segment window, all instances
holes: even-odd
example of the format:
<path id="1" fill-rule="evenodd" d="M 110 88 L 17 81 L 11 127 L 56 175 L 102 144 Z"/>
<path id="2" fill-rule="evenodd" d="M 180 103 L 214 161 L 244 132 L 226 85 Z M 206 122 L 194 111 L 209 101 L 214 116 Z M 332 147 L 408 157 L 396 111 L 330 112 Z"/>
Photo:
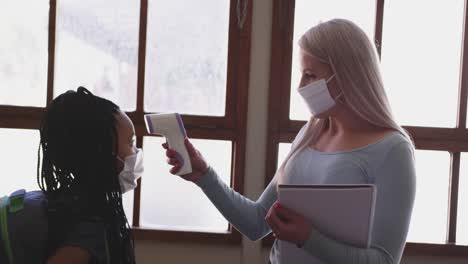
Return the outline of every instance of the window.
<path id="1" fill-rule="evenodd" d="M 8 129 L 0 128 L 0 145 L 2 146 L 2 150 L 0 153 L 0 159 L 2 160 L 2 164 L 9 164 L 9 166 L 3 166 L 2 183 L 0 186 L 0 190 L 1 196 L 9 194 L 18 189 L 23 188 L 29 190 L 33 190 L 38 189 L 37 184 L 37 152 L 39 145 L 39 135 L 38 131 L 21 129 Z M 11 144 L 10 142 L 15 142 L 15 144 Z"/>
<path id="2" fill-rule="evenodd" d="M 200 1 L 182 0 L 171 1 L 155 0 L 115 0 L 109 9 L 109 1 L 99 0 L 29 1 L 35 11 L 28 13 L 21 4 L 7 3 L 0 9 L 0 32 L 4 39 L 0 45 L 0 57 L 4 63 L 0 67 L 0 136 L 0 157 L 12 166 L 6 171 L 0 193 L 7 194 L 16 189 L 23 188 L 33 190 L 38 188 L 36 182 L 37 150 L 39 142 L 38 128 L 45 108 L 52 99 L 65 91 L 84 86 L 95 94 L 113 100 L 129 115 L 135 126 L 137 137 L 137 146 L 143 148 L 146 154 L 145 165 L 146 169 L 137 189 L 123 196 L 124 208 L 137 239 L 185 240 L 240 243 L 241 237 L 218 212 L 197 187 L 170 174 L 162 146 L 163 138 L 147 134 L 143 119 L 145 113 L 166 112 L 181 112 L 188 135 L 219 172 L 225 182 L 241 193 L 244 169 L 248 78 L 250 61 L 251 1 L 241 0 L 204 0 Z"/>
<path id="3" fill-rule="evenodd" d="M 116 103 L 125 111 L 135 111 L 136 107 L 138 61 L 138 42 L 140 5 L 138 1 L 126 0 L 112 1 L 113 8 L 109 10 L 108 1 L 102 0 L 69 1 L 57 1 L 56 41 L 55 54 L 54 97 L 68 90 L 81 86 L 88 88 L 93 93 L 109 99 Z"/>
<path id="4" fill-rule="evenodd" d="M 148 31 L 146 52 L 147 56 L 146 64 L 145 93 L 144 109 L 148 111 L 161 112 L 169 112 L 176 111 L 187 114 L 196 115 L 225 116 L 227 69 L 227 61 L 229 18 L 229 1 L 218 1 L 214 0 L 196 1 L 187 0 L 171 1 L 159 1 L 153 0 L 149 2 L 148 17 L 148 28 L 153 30 Z"/>
<path id="5" fill-rule="evenodd" d="M 448 2 L 442 1 L 424 1 L 420 0 L 408 1 L 397 0 L 385 3 L 382 39 L 382 54 L 381 58 L 383 75 L 387 89 L 390 102 L 397 119 L 404 125 L 431 127 L 456 127 L 457 100 L 460 75 L 461 49 L 462 42 L 464 1 L 458 0 Z M 425 99 L 418 102 L 418 108 L 414 108 L 414 98 L 421 98 Z M 421 5 L 425 8 L 419 12 Z M 414 18 L 417 11 L 417 19 Z"/>
<path id="6" fill-rule="evenodd" d="M 144 138 L 144 145 L 147 149 L 144 157 L 152 157 L 145 165 L 145 170 L 147 170 L 147 175 L 154 175 L 154 177 L 146 177 L 142 179 L 141 200 L 141 212 L 140 223 L 144 226 L 154 227 L 158 229 L 167 229 L 174 228 L 185 230 L 225 233 L 228 229 L 228 223 L 221 215 L 199 188 L 194 188 L 193 183 L 187 182 L 182 180 L 178 177 L 170 174 L 167 171 L 165 152 L 160 150 L 161 144 L 165 141 L 161 138 L 151 137 Z M 193 142 L 214 168 L 216 168 L 223 181 L 228 184 L 231 182 L 230 172 L 231 164 L 231 142 L 223 140 L 206 140 L 194 139 Z"/>
<path id="7" fill-rule="evenodd" d="M 0 79 L 2 82 L 2 89 L 0 89 L 0 104 L 44 107 L 46 102 L 46 89 L 43 89 L 47 83 L 47 62 L 48 5 L 47 1 L 31 1 L 29 8 L 24 8 L 24 4 L 18 1 L 10 1 L 3 3 L 0 11 L 0 15 L 2 22 L 0 26 L 0 32 L 2 39 L 0 46 Z M 25 98 L 24 94 L 32 95 Z"/>
<path id="8" fill-rule="evenodd" d="M 450 255 L 467 255 L 466 246 L 468 242 L 467 208 L 468 200 L 466 196 L 468 168 L 466 154 L 468 150 L 468 130 L 466 126 L 468 85 L 468 57 L 465 52 L 468 47 L 465 23 L 467 13 L 464 1 L 403 1 L 363 0 L 350 2 L 346 1 L 310 1 L 304 0 L 278 1 L 274 3 L 269 107 L 267 164 L 276 164 L 276 166 L 267 166 L 266 184 L 270 181 L 277 168 L 289 151 L 291 143 L 308 117 L 308 111 L 296 91 L 299 80 L 297 41 L 306 30 L 319 22 L 338 17 L 350 19 L 359 25 L 375 43 L 381 58 L 381 68 L 390 102 L 397 119 L 412 136 L 416 146 L 417 194 L 405 254 Z M 266 244 L 272 241 L 269 237 Z"/>

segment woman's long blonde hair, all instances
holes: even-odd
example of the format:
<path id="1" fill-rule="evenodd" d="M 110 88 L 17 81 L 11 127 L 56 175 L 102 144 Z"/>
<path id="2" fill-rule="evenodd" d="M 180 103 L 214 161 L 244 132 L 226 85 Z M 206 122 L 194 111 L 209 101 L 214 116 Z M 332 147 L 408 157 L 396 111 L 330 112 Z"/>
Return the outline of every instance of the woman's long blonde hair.
<path id="1" fill-rule="evenodd" d="M 348 107 L 362 119 L 378 127 L 387 128 L 400 132 L 410 140 L 409 136 L 405 130 L 395 122 L 384 88 L 380 70 L 380 64 L 375 45 L 370 41 L 365 32 L 352 22 L 344 19 L 334 19 L 319 24 L 308 30 L 299 40 L 299 45 L 302 50 L 330 66 L 333 72 Z M 329 121 L 328 119 L 317 119 L 312 116 L 305 126 L 304 130 L 276 173 L 275 177 L 281 175 L 287 162 L 307 146 L 315 142 Z"/>

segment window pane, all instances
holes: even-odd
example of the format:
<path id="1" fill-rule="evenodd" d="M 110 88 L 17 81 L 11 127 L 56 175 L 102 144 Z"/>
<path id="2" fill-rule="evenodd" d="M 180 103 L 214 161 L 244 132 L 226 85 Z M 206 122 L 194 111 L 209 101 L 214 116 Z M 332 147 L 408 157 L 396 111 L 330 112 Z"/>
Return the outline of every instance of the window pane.
<path id="1" fill-rule="evenodd" d="M 194 1 L 190 0 L 176 0 L 172 1 L 150 0 L 148 14 L 148 28 L 146 57 L 145 102 L 145 110 L 152 112 L 178 112 L 186 114 L 220 116 L 225 114 L 228 35 L 229 27 L 229 1 L 211 0 Z"/>
<path id="2" fill-rule="evenodd" d="M 288 143 L 279 143 L 278 156 L 278 160 L 277 169 L 280 167 L 290 150 L 292 144 Z"/>
<path id="3" fill-rule="evenodd" d="M 46 102 L 47 83 L 48 25 L 49 1 L 43 0 L 38 0 L 34 1 L 2 1 L 2 5 L 0 9 L 0 34 L 3 38 L 0 42 L 0 104 L 44 107 Z"/>
<path id="4" fill-rule="evenodd" d="M 2 146 L 0 150 L 0 159 L 2 162 L 2 172 L 0 176 L 1 181 L 0 188 L 0 197 L 9 194 L 18 189 L 25 189 L 28 191 L 39 190 L 37 182 L 37 163 L 38 159 L 37 152 L 39 145 L 39 132 L 36 130 L 10 129 L 0 129 L 0 146 Z"/>
<path id="5" fill-rule="evenodd" d="M 297 92 L 298 85 L 300 80 L 300 72 L 299 51 L 298 42 L 300 38 L 308 29 L 322 21 L 326 21 L 335 18 L 343 18 L 348 19 L 354 22 L 362 28 L 366 32 L 370 39 L 373 39 L 374 34 L 375 6 L 376 0 L 326 0 L 320 1 L 300 0 L 296 0 L 295 9 L 294 34 L 293 41 L 292 67 L 291 78 L 290 119 L 301 120 L 309 120 L 310 114 L 302 99 Z"/>
<path id="6" fill-rule="evenodd" d="M 122 195 L 124 196 L 122 197 L 124 210 L 125 213 L 128 221 L 131 226 L 133 222 L 133 213 L 134 191 L 131 191 Z"/>
<path id="7" fill-rule="evenodd" d="M 448 211 L 448 198 L 450 166 L 450 155 L 446 152 L 416 150 L 415 154 L 416 158 L 416 172 L 417 176 L 416 193 L 416 197 L 407 241 L 412 242 L 435 243 L 445 243 Z"/>
<path id="8" fill-rule="evenodd" d="M 166 140 L 159 137 L 144 137 L 145 165 L 145 174 L 142 179 L 141 200 L 141 224 L 145 227 L 152 227 L 158 229 L 185 230 L 189 230 L 213 232 L 218 232 L 222 233 L 227 231 L 228 223 L 212 204 L 201 190 L 195 185 L 169 173 L 170 166 L 166 162 L 165 152 L 161 145 Z M 230 141 L 210 140 L 204 140 L 190 139 L 193 143 L 216 170 L 225 183 L 230 184 L 231 178 L 231 157 L 232 145 Z"/>
<path id="9" fill-rule="evenodd" d="M 457 244 L 468 245 L 468 153 L 462 153 L 461 158 L 460 178 L 459 183 L 459 189 L 458 193 L 459 197 L 458 208 L 457 231 Z"/>
<path id="10" fill-rule="evenodd" d="M 110 99 L 123 109 L 128 111 L 136 109 L 136 88 L 139 22 L 139 1 L 127 0 L 121 0 L 111 1 L 112 8 L 109 7 L 110 2 L 105 0 L 65 0 L 58 1 L 56 58 L 55 71 L 55 97 L 67 90 L 75 90 L 79 86 L 84 86 L 97 95 Z"/>
<path id="11" fill-rule="evenodd" d="M 454 127 L 456 119 L 457 100 L 458 90 L 464 4 L 463 0 L 444 1 L 444 0 L 435 1 L 415 0 L 411 1 L 401 0 L 385 1 L 385 8 L 382 48 L 382 70 L 387 92 L 395 115 L 399 123 L 406 125 L 446 127 Z"/>

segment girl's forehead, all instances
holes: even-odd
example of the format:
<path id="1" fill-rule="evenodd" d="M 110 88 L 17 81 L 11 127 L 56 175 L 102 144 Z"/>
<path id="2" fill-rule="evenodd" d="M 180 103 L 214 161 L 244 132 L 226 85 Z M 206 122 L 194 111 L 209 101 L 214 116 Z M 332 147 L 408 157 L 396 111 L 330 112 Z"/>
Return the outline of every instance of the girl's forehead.
<path id="1" fill-rule="evenodd" d="M 127 131 L 132 134 L 134 129 L 133 124 L 129 117 L 123 112 L 119 111 L 117 114 L 117 121 L 119 129 Z"/>

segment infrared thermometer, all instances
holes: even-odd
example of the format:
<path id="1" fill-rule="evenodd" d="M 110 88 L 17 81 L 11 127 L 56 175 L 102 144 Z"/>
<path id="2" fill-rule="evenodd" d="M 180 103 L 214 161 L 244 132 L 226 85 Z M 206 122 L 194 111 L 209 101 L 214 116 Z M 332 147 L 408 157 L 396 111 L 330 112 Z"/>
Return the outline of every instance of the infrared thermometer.
<path id="1" fill-rule="evenodd" d="M 176 158 L 179 160 L 180 170 L 175 174 L 180 175 L 184 175 L 192 172 L 192 168 L 189 155 L 184 143 L 186 136 L 186 131 L 183 124 L 181 117 L 178 113 L 163 113 L 159 114 L 148 114 L 144 115 L 146 127 L 149 134 L 155 134 L 160 135 L 165 137 L 168 143 L 168 147 L 176 151 Z"/>

